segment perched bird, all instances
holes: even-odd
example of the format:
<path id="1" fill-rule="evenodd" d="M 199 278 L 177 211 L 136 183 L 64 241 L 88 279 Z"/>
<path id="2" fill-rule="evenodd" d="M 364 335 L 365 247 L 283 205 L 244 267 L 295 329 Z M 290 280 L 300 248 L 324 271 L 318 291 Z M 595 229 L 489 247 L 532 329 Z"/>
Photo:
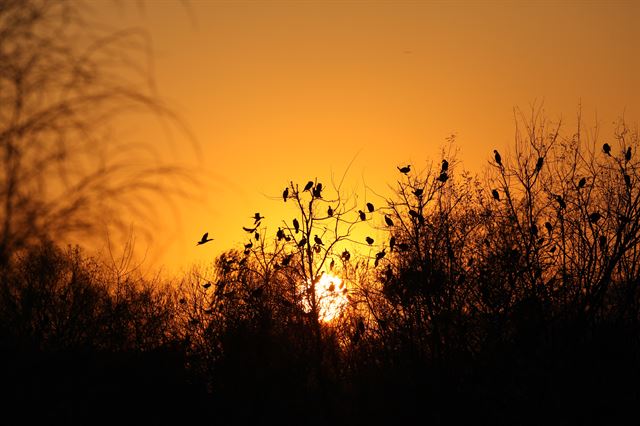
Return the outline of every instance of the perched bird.
<path id="1" fill-rule="evenodd" d="M 365 215 L 364 211 L 360 210 L 358 212 L 360 220 L 363 221 L 367 220 L 366 219 L 366 213 Z"/>
<path id="2" fill-rule="evenodd" d="M 253 217 L 254 221 L 254 225 L 258 223 L 258 222 L 266 217 L 260 217 L 260 213 L 256 212 Z"/>
<path id="3" fill-rule="evenodd" d="M 197 245 L 205 244 L 206 243 L 213 240 L 212 237 L 210 240 L 208 237 L 208 233 L 209 232 L 205 233 L 204 234 L 201 239 L 201 240 L 197 242 Z"/>
<path id="4" fill-rule="evenodd" d="M 586 184 L 586 179 L 587 178 L 583 177 L 579 180 L 578 184 L 578 188 L 583 188 Z"/>
<path id="5" fill-rule="evenodd" d="M 327 210 L 327 215 L 330 217 L 332 217 L 334 212 L 331 206 L 329 206 Z"/>
<path id="6" fill-rule="evenodd" d="M 366 205 L 367 209 L 370 213 L 375 211 L 373 210 L 375 210 L 373 204 L 369 202 L 367 202 Z"/>
<path id="7" fill-rule="evenodd" d="M 323 244 L 322 240 L 317 235 L 317 233 L 314 237 L 314 240 L 315 244 L 320 245 L 322 246 Z"/>
<path id="8" fill-rule="evenodd" d="M 246 249 L 251 249 L 253 246 L 253 244 L 250 240 L 249 243 L 245 244 L 244 247 Z"/>
<path id="9" fill-rule="evenodd" d="M 598 212 L 594 212 L 589 215 L 589 220 L 591 223 L 595 223 L 601 218 L 601 214 Z"/>
<path id="10" fill-rule="evenodd" d="M 630 147 L 628 147 L 625 154 L 625 159 L 627 162 L 631 160 L 632 154 L 632 148 Z"/>
<path id="11" fill-rule="evenodd" d="M 386 252 L 385 254 L 385 249 L 383 248 L 384 249 L 380 252 L 376 253 L 374 265 L 377 267 L 380 260 L 385 257 Z"/>
<path id="12" fill-rule="evenodd" d="M 495 161 L 499 166 L 503 166 L 502 165 L 501 157 L 498 151 L 494 149 L 494 155 Z"/>
<path id="13" fill-rule="evenodd" d="M 547 221 L 544 225 L 548 233 L 551 234 L 553 230 L 553 227 L 551 223 Z"/>
<path id="14" fill-rule="evenodd" d="M 396 168 L 401 172 L 401 173 L 406 174 L 410 172 L 411 168 L 411 166 L 409 165 L 406 166 L 401 168 L 399 167 Z"/>
<path id="15" fill-rule="evenodd" d="M 384 216 L 386 217 L 384 217 L 386 225 L 391 227 L 391 226 L 395 225 L 394 224 L 391 218 L 387 215 Z"/>
<path id="16" fill-rule="evenodd" d="M 306 238 L 302 238 L 298 243 L 298 247 L 303 247 L 307 242 Z"/>
<path id="17" fill-rule="evenodd" d="M 544 160 L 544 158 L 543 157 L 539 157 L 536 163 L 535 170 L 537 172 L 539 172 L 542 168 Z"/>
<path id="18" fill-rule="evenodd" d="M 297 219 L 295 217 L 293 220 L 293 224 L 295 232 L 296 233 L 298 233 L 300 228 L 299 227 L 299 223 Z"/>
<path id="19" fill-rule="evenodd" d="M 608 143 L 604 143 L 602 149 L 605 154 L 610 156 L 611 154 L 610 155 L 611 148 L 609 144 Z"/>
<path id="20" fill-rule="evenodd" d="M 447 160 L 445 159 L 442 160 L 441 173 L 446 172 L 448 169 L 449 164 Z"/>
<path id="21" fill-rule="evenodd" d="M 495 200 L 500 201 L 500 195 L 497 189 L 494 189 L 490 192 L 492 192 L 492 195 Z"/>
<path id="22" fill-rule="evenodd" d="M 372 245 L 374 243 L 374 239 L 370 238 L 372 237 L 367 236 L 366 239 L 366 241 L 368 245 Z"/>
<path id="23" fill-rule="evenodd" d="M 322 198 L 321 192 L 323 188 L 323 187 L 322 183 L 318 183 L 313 190 L 312 195 L 316 198 Z"/>
<path id="24" fill-rule="evenodd" d="M 624 174 L 624 180 L 627 187 L 631 187 L 631 178 L 628 174 Z"/>
<path id="25" fill-rule="evenodd" d="M 289 194 L 289 189 L 287 186 L 283 192 L 283 194 L 282 194 L 284 202 L 286 202 L 288 198 Z"/>
<path id="26" fill-rule="evenodd" d="M 313 181 L 308 181 L 308 182 L 305 186 L 303 190 L 303 192 L 306 191 L 310 190 L 312 187 L 314 183 Z"/>
<path id="27" fill-rule="evenodd" d="M 349 251 L 345 249 L 342 253 L 341 256 L 342 260 L 344 261 L 348 261 L 350 258 L 350 253 Z"/>
<path id="28" fill-rule="evenodd" d="M 448 179 L 449 178 L 447 173 L 442 171 L 437 179 L 437 180 L 443 183 L 445 183 Z"/>
<path id="29" fill-rule="evenodd" d="M 278 241 L 282 240 L 285 236 L 284 231 L 279 227 L 277 232 L 276 234 Z"/>
<path id="30" fill-rule="evenodd" d="M 413 194 L 417 197 L 421 197 L 423 194 L 423 189 L 421 188 L 416 188 L 413 192 Z"/>
<path id="31" fill-rule="evenodd" d="M 259 241 L 260 237 L 260 234 L 257 232 L 255 232 L 254 237 L 256 241 Z"/>
<path id="32" fill-rule="evenodd" d="M 391 236 L 389 243 L 390 251 L 393 251 L 394 248 L 396 243 L 396 239 L 395 236 Z"/>

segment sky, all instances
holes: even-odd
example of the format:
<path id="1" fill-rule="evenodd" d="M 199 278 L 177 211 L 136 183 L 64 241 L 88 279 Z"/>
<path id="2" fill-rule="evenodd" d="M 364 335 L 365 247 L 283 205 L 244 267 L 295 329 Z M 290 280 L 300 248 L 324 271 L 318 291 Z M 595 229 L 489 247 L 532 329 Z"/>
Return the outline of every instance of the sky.
<path id="1" fill-rule="evenodd" d="M 640 111 L 640 2 L 404 1 L 188 1 L 150 1 L 138 3 L 102 1 L 94 9 L 102 22 L 115 28 L 134 26 L 147 30 L 153 44 L 153 67 L 159 94 L 184 121 L 197 141 L 197 149 L 179 133 L 171 143 L 157 142 L 156 149 L 166 158 L 189 167 L 201 179 L 194 198 L 181 200 L 173 212 L 160 212 L 154 240 L 141 242 L 150 263 L 174 272 L 195 263 L 207 264 L 226 249 L 239 248 L 248 240 L 241 227 L 251 225 L 254 212 L 267 216 L 263 223 L 273 235 L 284 217 L 291 218 L 294 213 L 279 197 L 290 180 L 303 184 L 311 178 L 328 183 L 345 175 L 345 191 L 361 205 L 368 200 L 379 206 L 400 177 L 396 165 L 412 164 L 418 171 L 440 161 L 442 148 L 451 135 L 455 135 L 460 167 L 481 174 L 495 148 L 507 152 L 514 139 L 514 107 L 529 112 L 532 105 L 543 108 L 549 120 L 562 119 L 570 130 L 580 107 L 587 126 L 601 126 L 601 135 L 610 136 L 613 122 L 623 116 L 632 126 L 637 124 Z M 121 130 L 155 142 L 158 130 L 132 121 Z M 206 231 L 215 241 L 196 248 L 195 244 Z"/>

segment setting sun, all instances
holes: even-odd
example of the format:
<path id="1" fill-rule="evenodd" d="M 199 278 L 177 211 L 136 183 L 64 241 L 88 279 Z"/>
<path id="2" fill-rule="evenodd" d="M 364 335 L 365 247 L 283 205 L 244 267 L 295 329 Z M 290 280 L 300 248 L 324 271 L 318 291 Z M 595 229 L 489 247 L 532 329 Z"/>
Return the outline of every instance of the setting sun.
<path id="1" fill-rule="evenodd" d="M 323 274 L 316 284 L 315 291 L 316 298 L 318 305 L 319 319 L 325 322 L 330 322 L 341 315 L 348 302 L 347 293 L 347 289 L 342 279 L 330 274 Z M 308 299 L 305 304 L 308 310 L 310 310 L 310 304 Z"/>

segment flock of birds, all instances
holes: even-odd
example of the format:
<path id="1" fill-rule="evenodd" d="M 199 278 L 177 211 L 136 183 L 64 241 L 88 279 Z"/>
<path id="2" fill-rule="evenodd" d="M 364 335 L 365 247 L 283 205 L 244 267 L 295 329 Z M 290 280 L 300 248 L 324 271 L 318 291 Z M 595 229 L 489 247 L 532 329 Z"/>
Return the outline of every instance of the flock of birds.
<path id="1" fill-rule="evenodd" d="M 258 231 L 261 222 L 265 217 L 258 212 L 249 218 L 254 220 L 252 227 L 243 227 L 244 231 L 253 235 L 258 242 L 261 236 Z M 310 180 L 305 185 L 302 192 L 309 191 L 314 198 L 322 198 L 323 185 Z M 449 178 L 449 162 L 443 158 L 439 175 L 435 180 L 444 184 Z M 392 252 L 396 246 L 401 250 L 409 249 L 407 243 L 396 243 L 395 235 L 390 237 L 389 248 Z M 314 248 L 318 253 L 325 243 L 316 233 L 313 238 Z M 279 227 L 276 236 L 278 240 L 291 241 L 292 237 Z M 588 214 L 589 223 L 596 223 L 603 217 L 598 211 Z M 425 218 L 416 211 L 409 209 L 409 216 L 422 224 Z M 502 170 L 504 167 L 500 153 L 493 149 L 495 164 Z M 538 157 L 533 173 L 540 173 L 544 164 L 544 157 Z M 375 255 L 375 266 L 386 256 L 386 246 Z M 213 240 L 206 231 L 196 245 L 203 245 Z M 554 195 L 560 209 L 566 209 L 566 203 L 561 195 Z M 411 164 L 397 168 L 400 173 L 407 175 L 411 172 Z M 632 159 L 632 148 L 628 147 L 624 152 L 624 158 L 627 163 Z M 285 203 L 291 197 L 290 188 L 286 187 L 281 195 Z M 294 234 L 300 233 L 300 223 L 295 217 L 292 222 Z M 393 227 L 394 223 L 390 215 L 384 214 L 384 221 L 387 227 Z M 491 192 L 492 198 L 496 201 L 501 201 L 500 191 L 494 188 Z M 605 142 L 602 147 L 603 153 L 611 157 L 611 146 Z M 375 213 L 375 206 L 370 202 L 366 202 L 365 207 L 368 213 Z M 367 214 L 362 208 L 358 213 L 358 220 L 367 221 Z M 584 188 L 588 180 L 582 176 L 577 185 L 578 190 Z M 297 247 L 302 248 L 307 245 L 308 239 L 304 237 L 297 241 Z M 342 261 L 348 261 L 351 255 L 346 248 L 341 255 Z M 412 193 L 417 197 L 423 197 L 423 188 L 415 188 Z M 631 188 L 631 177 L 624 172 L 624 178 L 626 187 Z M 553 230 L 553 225 L 548 221 L 543 225 L 550 235 Z M 537 237 L 538 231 L 537 224 L 532 224 L 531 229 L 532 236 Z M 254 243 L 250 240 L 244 247 L 246 255 L 250 251 Z M 375 241 L 368 235 L 364 241 L 371 247 Z M 286 255 L 282 263 L 285 266 L 289 264 L 292 255 Z M 330 205 L 327 210 L 327 217 L 333 217 L 334 211 Z M 294 196 L 298 196 L 296 188 Z"/>

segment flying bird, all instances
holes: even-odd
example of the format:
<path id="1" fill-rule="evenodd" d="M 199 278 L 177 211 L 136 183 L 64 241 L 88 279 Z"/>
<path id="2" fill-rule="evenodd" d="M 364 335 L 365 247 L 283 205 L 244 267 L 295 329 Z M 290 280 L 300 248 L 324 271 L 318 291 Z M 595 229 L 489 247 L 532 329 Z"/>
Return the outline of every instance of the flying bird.
<path id="1" fill-rule="evenodd" d="M 366 204 L 367 209 L 370 213 L 375 211 L 374 207 L 372 203 L 369 202 L 367 203 Z"/>
<path id="2" fill-rule="evenodd" d="M 368 236 L 366 237 L 366 241 L 368 245 L 372 245 L 374 243 L 374 239 Z"/>
<path id="3" fill-rule="evenodd" d="M 295 217 L 293 220 L 293 224 L 295 232 L 296 233 L 298 233 L 300 228 L 299 227 L 299 223 L 297 219 Z"/>
<path id="4" fill-rule="evenodd" d="M 317 233 L 314 237 L 314 240 L 315 244 L 320 245 L 321 245 L 322 247 L 323 243 L 320 237 L 317 236 Z"/>
<path id="5" fill-rule="evenodd" d="M 208 233 L 209 232 L 205 233 L 204 234 L 201 239 L 201 240 L 197 242 L 197 245 L 201 245 L 213 240 L 212 237 L 210 240 L 208 237 Z"/>
<path id="6" fill-rule="evenodd" d="M 495 200 L 500 201 L 500 195 L 497 189 L 494 189 L 490 192 L 492 192 L 492 195 Z"/>
<path id="7" fill-rule="evenodd" d="M 627 162 L 631 160 L 632 154 L 632 148 L 630 147 L 628 147 L 625 154 L 625 159 Z"/>
<path id="8" fill-rule="evenodd" d="M 366 219 L 366 214 L 361 210 L 358 211 L 358 212 L 360 220 L 363 221 L 367 220 Z"/>
<path id="9" fill-rule="evenodd" d="M 394 224 L 391 218 L 387 215 L 384 216 L 386 217 L 384 217 L 386 225 L 391 227 L 391 226 L 395 225 Z"/>
<path id="10" fill-rule="evenodd" d="M 257 232 L 255 232 L 254 236 L 256 241 L 259 241 L 260 237 L 260 234 Z"/>
<path id="11" fill-rule="evenodd" d="M 289 189 L 287 186 L 283 192 L 283 194 L 282 194 L 284 202 L 286 202 L 288 198 L 289 194 Z"/>
<path id="12" fill-rule="evenodd" d="M 441 173 L 446 172 L 448 169 L 449 164 L 447 160 L 445 159 L 442 160 Z"/>
<path id="13" fill-rule="evenodd" d="M 260 217 L 260 213 L 256 212 L 252 218 L 254 219 L 254 225 L 258 223 L 258 222 L 266 217 Z"/>
<path id="14" fill-rule="evenodd" d="M 494 155 L 495 161 L 499 166 L 503 166 L 502 165 L 501 157 L 498 151 L 494 149 Z"/>
<path id="15" fill-rule="evenodd" d="M 399 167 L 396 168 L 401 172 L 401 173 L 406 174 L 410 172 L 411 168 L 411 166 L 409 165 L 406 166 L 401 168 Z"/>
<path id="16" fill-rule="evenodd" d="M 303 190 L 303 192 L 306 191 L 310 190 L 312 187 L 314 183 L 313 181 L 308 181 L 308 182 L 305 186 Z"/>
<path id="17" fill-rule="evenodd" d="M 608 143 L 604 143 L 602 149 L 605 154 L 610 156 L 611 154 L 610 155 L 611 148 L 609 144 Z"/>

